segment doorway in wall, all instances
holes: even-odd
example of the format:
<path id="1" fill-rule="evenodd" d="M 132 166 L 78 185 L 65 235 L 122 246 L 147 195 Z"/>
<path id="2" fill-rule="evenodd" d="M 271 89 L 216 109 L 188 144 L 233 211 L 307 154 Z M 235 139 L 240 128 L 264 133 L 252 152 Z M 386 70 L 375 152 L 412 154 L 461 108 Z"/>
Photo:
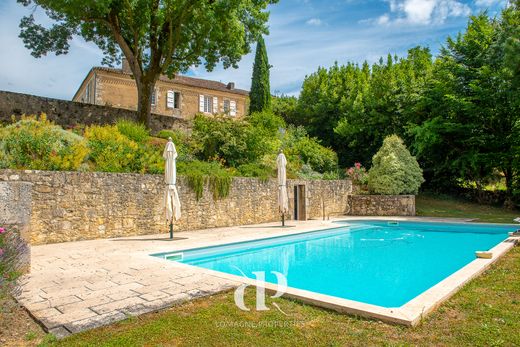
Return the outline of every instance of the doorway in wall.
<path id="1" fill-rule="evenodd" d="M 295 185 L 294 188 L 294 220 L 306 220 L 306 195 L 306 189 L 305 185 Z"/>

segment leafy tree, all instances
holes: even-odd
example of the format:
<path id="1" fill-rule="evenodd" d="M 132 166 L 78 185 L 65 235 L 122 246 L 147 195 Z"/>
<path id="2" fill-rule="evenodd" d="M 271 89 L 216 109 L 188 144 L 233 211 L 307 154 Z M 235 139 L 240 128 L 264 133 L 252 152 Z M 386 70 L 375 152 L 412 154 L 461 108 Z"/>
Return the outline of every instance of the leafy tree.
<path id="1" fill-rule="evenodd" d="M 253 67 L 252 81 L 250 95 L 250 104 L 249 108 L 251 113 L 264 111 L 270 109 L 271 105 L 270 80 L 269 73 L 270 66 L 268 60 L 265 43 L 263 38 L 261 35 L 258 39 L 256 50 L 255 59 Z"/>
<path id="2" fill-rule="evenodd" d="M 300 125 L 297 110 L 298 103 L 298 99 L 293 96 L 289 96 L 282 94 L 272 98 L 272 104 L 271 108 L 273 113 L 283 118 L 287 124 Z"/>
<path id="3" fill-rule="evenodd" d="M 431 75 L 432 67 L 432 59 L 429 49 L 417 47 L 409 50 L 407 57 L 401 58 L 389 55 L 386 60 L 381 59 L 370 67 L 366 62 L 360 66 L 351 63 L 341 66 L 337 64 L 328 69 L 321 68 L 315 73 L 305 79 L 298 103 L 297 115 L 298 123 L 304 125 L 311 135 L 319 138 L 324 145 L 331 146 L 339 155 L 341 164 L 345 165 L 359 161 L 368 167 L 372 156 L 380 146 L 385 136 L 396 133 L 403 137 L 407 135 L 406 128 L 419 117 L 416 108 L 422 92 Z"/>
<path id="4" fill-rule="evenodd" d="M 385 138 L 382 146 L 378 152 L 374 155 L 369 173 L 368 182 L 369 190 L 374 193 L 391 195 L 408 194 L 417 194 L 420 186 L 424 181 L 421 168 L 414 157 L 410 153 L 400 138 L 396 134 Z"/>
<path id="5" fill-rule="evenodd" d="M 432 83 L 424 95 L 422 106 L 429 117 L 410 131 L 415 136 L 414 145 L 419 159 L 428 170 L 428 175 L 435 184 L 453 186 L 473 181 L 478 189 L 483 189 L 498 169 L 505 179 L 508 206 L 512 206 L 512 200 L 515 183 L 518 179 L 518 153 L 519 134 L 518 124 L 520 117 L 520 89 L 516 83 L 519 69 L 518 60 L 510 55 L 511 43 L 520 24 L 519 10 L 513 6 L 504 10 L 500 18 L 490 19 L 485 13 L 472 17 L 465 32 L 454 39 L 449 38 L 436 62 Z"/>
<path id="6" fill-rule="evenodd" d="M 225 68 L 234 67 L 243 55 L 250 51 L 250 44 L 267 31 L 266 23 L 268 19 L 267 5 L 278 0 L 239 1 L 235 0 L 222 1 L 210 0 L 131 0 L 127 1 L 97 0 L 77 0 L 65 1 L 43 0 L 16 0 L 25 6 L 35 5 L 41 7 L 54 23 L 48 28 L 36 23 L 33 14 L 22 18 L 20 35 L 26 47 L 32 51 L 32 55 L 38 58 L 52 52 L 58 55 L 68 53 L 70 40 L 76 35 L 96 44 L 103 52 L 105 56 L 102 62 L 110 65 L 120 61 L 121 55 L 127 59 L 136 82 L 138 93 L 138 112 L 140 121 L 150 127 L 151 96 L 155 84 L 161 73 L 171 77 L 178 73 L 203 63 L 208 70 L 212 70 L 218 62 L 222 62 Z"/>

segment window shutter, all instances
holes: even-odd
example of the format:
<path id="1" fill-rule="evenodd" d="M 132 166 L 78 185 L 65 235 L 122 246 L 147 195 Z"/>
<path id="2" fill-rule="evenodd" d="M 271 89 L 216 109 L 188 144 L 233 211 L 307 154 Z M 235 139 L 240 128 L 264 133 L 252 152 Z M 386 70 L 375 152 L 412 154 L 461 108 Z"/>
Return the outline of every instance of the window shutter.
<path id="1" fill-rule="evenodd" d="M 213 97 L 213 113 L 219 113 L 218 103 L 218 99 L 217 97 Z"/>
<path id="2" fill-rule="evenodd" d="M 232 116 L 236 116 L 236 101 L 231 100 L 230 103 L 230 115 Z"/>
<path id="3" fill-rule="evenodd" d="M 167 95 L 167 108 L 174 108 L 174 92 L 172 90 L 168 90 Z"/>
<path id="4" fill-rule="evenodd" d="M 204 112 L 204 95 L 199 95 L 199 112 Z"/>

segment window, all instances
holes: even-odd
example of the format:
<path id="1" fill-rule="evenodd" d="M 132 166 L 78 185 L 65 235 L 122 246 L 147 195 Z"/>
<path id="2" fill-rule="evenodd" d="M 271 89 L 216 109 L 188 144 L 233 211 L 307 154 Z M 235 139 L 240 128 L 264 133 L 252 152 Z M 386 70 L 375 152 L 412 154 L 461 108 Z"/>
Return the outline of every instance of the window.
<path id="1" fill-rule="evenodd" d="M 230 100 L 226 99 L 225 99 L 223 104 L 224 112 L 225 114 L 229 114 L 230 110 Z"/>
<path id="2" fill-rule="evenodd" d="M 156 105 L 157 97 L 155 88 L 152 92 L 151 99 L 151 105 L 154 106 Z"/>
<path id="3" fill-rule="evenodd" d="M 236 116 L 237 112 L 236 101 L 232 100 L 230 102 L 230 110 L 229 112 L 230 116 Z"/>
<path id="4" fill-rule="evenodd" d="M 204 96 L 204 112 L 209 113 L 213 113 L 213 98 L 210 96 Z"/>
<path id="5" fill-rule="evenodd" d="M 180 109 L 180 99 L 181 95 L 180 92 L 169 90 L 167 93 L 167 97 L 166 104 L 167 108 L 174 109 Z"/>
<path id="6" fill-rule="evenodd" d="M 201 94 L 200 96 L 199 94 L 199 112 L 208 113 L 215 113 L 219 112 L 218 98 Z"/>

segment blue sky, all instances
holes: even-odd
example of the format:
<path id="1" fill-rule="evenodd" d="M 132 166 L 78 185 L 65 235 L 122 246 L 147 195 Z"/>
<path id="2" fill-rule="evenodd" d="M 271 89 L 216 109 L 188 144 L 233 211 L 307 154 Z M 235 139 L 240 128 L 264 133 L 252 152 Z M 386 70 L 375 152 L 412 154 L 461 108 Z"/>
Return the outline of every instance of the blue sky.
<path id="1" fill-rule="evenodd" d="M 429 46 L 435 55 L 448 35 L 453 36 L 465 28 L 470 15 L 486 9 L 493 16 L 505 5 L 504 0 L 346 0 L 280 0 L 278 4 L 271 6 L 270 35 L 265 38 L 271 66 L 271 88 L 273 93 L 298 94 L 305 76 L 315 71 L 320 66 L 328 67 L 336 61 L 342 64 L 349 61 L 360 62 L 367 60 L 372 63 L 388 53 L 404 55 L 408 49 L 417 45 Z M 59 56 L 51 55 L 39 59 L 33 58 L 18 37 L 20 18 L 29 11 L 12 0 L 0 0 L 0 89 L 64 99 L 70 99 L 91 67 L 100 65 L 102 54 L 95 45 L 84 42 L 80 37 L 73 40 L 69 54 Z M 234 81 L 239 88 L 250 89 L 253 53 L 242 58 L 238 69 L 225 69 L 218 67 L 209 73 L 202 67 L 194 68 L 188 73 L 194 76 L 227 82 Z"/>

